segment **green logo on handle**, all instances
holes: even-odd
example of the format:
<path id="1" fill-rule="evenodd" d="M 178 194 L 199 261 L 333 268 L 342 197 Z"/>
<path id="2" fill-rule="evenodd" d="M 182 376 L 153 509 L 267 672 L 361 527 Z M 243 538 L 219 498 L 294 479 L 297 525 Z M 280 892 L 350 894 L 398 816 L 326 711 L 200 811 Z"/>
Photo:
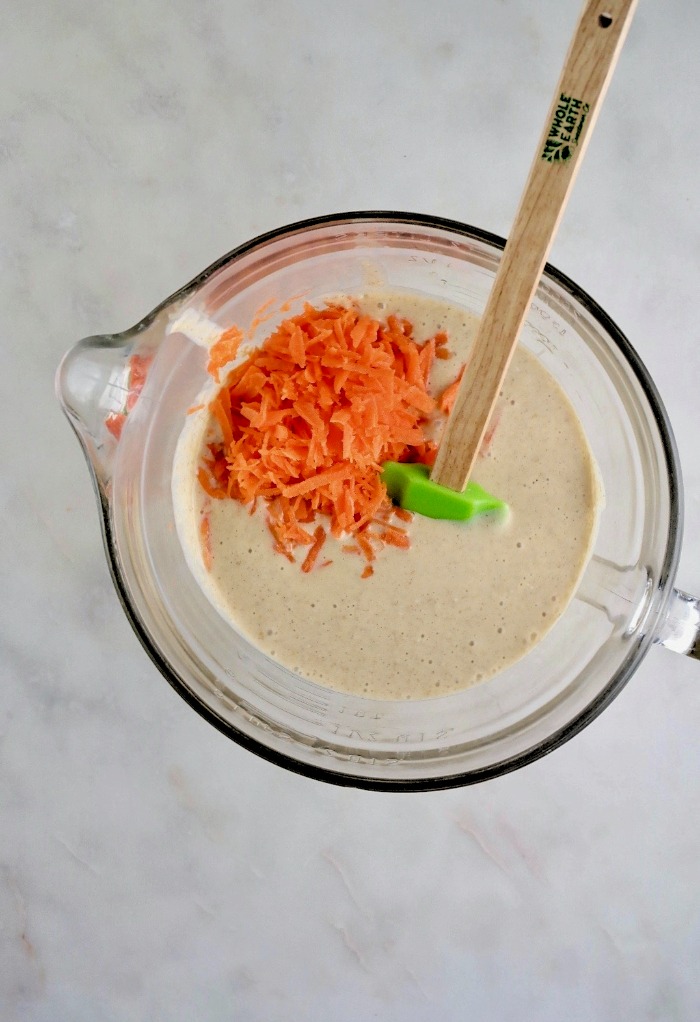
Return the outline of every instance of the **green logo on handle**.
<path id="1" fill-rule="evenodd" d="M 589 104 L 573 97 L 567 96 L 562 93 L 558 102 L 541 157 L 551 163 L 568 161 L 572 156 L 581 136 L 589 109 Z"/>

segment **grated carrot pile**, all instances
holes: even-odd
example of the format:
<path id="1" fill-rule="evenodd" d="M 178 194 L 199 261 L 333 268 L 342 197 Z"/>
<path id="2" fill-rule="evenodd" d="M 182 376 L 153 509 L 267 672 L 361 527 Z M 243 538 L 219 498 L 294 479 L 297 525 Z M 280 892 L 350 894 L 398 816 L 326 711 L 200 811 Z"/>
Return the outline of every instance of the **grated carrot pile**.
<path id="1" fill-rule="evenodd" d="M 405 549 L 411 545 L 405 526 L 413 516 L 392 506 L 378 473 L 384 460 L 432 463 L 437 445 L 425 437 L 424 425 L 438 408 L 427 388 L 433 359 L 446 349 L 447 337 L 442 333 L 420 345 L 413 339 L 411 323 L 391 315 L 384 324 L 338 304 L 319 309 L 307 303 L 302 314 L 288 319 L 228 375 L 209 407 L 217 433 L 198 472 L 201 487 L 214 499 L 232 498 L 255 508 L 263 500 L 276 550 L 294 562 L 297 547 L 305 549 L 302 571 L 312 571 L 329 531 L 336 537 L 347 537 L 346 552 L 360 554 L 366 563 L 362 577 L 369 577 L 376 551 L 385 544 Z M 209 372 L 216 378 L 235 353 L 242 333 L 231 327 L 210 351 Z M 326 525 L 316 524 L 318 515 L 325 519 Z M 391 523 L 395 514 L 401 524 Z"/>

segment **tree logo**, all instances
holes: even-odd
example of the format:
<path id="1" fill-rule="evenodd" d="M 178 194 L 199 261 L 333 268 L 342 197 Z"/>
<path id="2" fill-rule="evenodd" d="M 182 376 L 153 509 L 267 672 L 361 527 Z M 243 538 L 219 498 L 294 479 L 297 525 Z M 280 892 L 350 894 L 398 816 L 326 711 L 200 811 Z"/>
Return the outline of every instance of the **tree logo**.
<path id="1" fill-rule="evenodd" d="M 557 104 L 541 157 L 551 163 L 558 162 L 565 162 L 571 158 L 580 139 L 590 107 L 588 103 L 562 93 Z"/>

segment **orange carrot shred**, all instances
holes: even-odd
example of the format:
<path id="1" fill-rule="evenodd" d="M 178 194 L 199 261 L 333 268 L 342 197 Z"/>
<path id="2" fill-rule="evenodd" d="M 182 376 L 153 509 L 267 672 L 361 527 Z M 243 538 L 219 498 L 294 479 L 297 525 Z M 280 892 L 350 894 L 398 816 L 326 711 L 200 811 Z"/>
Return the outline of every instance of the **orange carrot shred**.
<path id="1" fill-rule="evenodd" d="M 280 312 L 286 313 L 290 311 L 294 302 L 300 299 L 305 297 L 308 292 L 309 291 L 305 291 L 293 296 L 282 304 L 280 307 Z"/>
<path id="2" fill-rule="evenodd" d="M 202 546 L 203 561 L 206 569 L 210 571 L 212 567 L 211 534 L 209 513 L 202 514 L 200 522 L 200 535 Z"/>
<path id="3" fill-rule="evenodd" d="M 254 314 L 248 332 L 248 337 L 252 338 L 259 326 L 271 319 L 275 314 L 274 303 L 274 298 L 270 298 L 259 307 Z"/>
<path id="4" fill-rule="evenodd" d="M 128 360 L 128 387 L 124 407 L 119 413 L 112 413 L 105 418 L 104 425 L 116 440 L 120 440 L 127 416 L 132 411 L 138 400 L 146 381 L 147 375 L 154 358 L 153 354 L 145 354 L 133 353 Z"/>
<path id="5" fill-rule="evenodd" d="M 394 525 L 388 522 L 384 526 L 384 530 L 391 532 L 398 535 L 407 535 L 407 530 L 402 527 Z"/>
<path id="6" fill-rule="evenodd" d="M 360 549 L 365 556 L 366 560 L 370 562 L 374 560 L 376 556 L 370 540 L 368 537 L 366 532 L 358 532 L 356 535 L 357 542 Z"/>
<path id="7" fill-rule="evenodd" d="M 131 411 L 135 405 L 142 390 L 145 384 L 147 375 L 154 357 L 153 355 L 140 355 L 134 352 L 129 359 L 129 389 L 126 401 L 126 412 Z"/>
<path id="8" fill-rule="evenodd" d="M 308 573 L 313 567 L 320 551 L 326 539 L 326 532 L 323 526 L 319 524 L 314 532 L 314 541 L 302 565 L 302 571 Z"/>
<path id="9" fill-rule="evenodd" d="M 214 376 L 217 382 L 220 378 L 219 373 L 222 368 L 234 360 L 243 337 L 242 333 L 238 327 L 234 325 L 224 331 L 216 342 L 212 345 L 207 370 L 210 375 Z"/>
<path id="10" fill-rule="evenodd" d="M 410 522 L 413 520 L 413 516 L 411 512 L 407 510 L 400 507 L 394 507 L 394 513 L 396 517 L 405 522 Z"/>
<path id="11" fill-rule="evenodd" d="M 362 572 L 360 578 L 364 579 L 368 578 L 374 574 L 374 570 L 371 564 L 367 564 Z"/>
<path id="12" fill-rule="evenodd" d="M 198 479 L 201 486 L 208 495 L 215 498 L 220 499 L 226 496 L 226 491 L 212 483 L 211 480 L 204 467 L 200 467 L 198 471 Z"/>
<path id="13" fill-rule="evenodd" d="M 446 387 L 439 399 L 439 406 L 440 410 L 447 414 L 451 412 L 464 371 L 464 365 L 460 371 L 456 379 Z"/>
<path id="14" fill-rule="evenodd" d="M 410 539 L 404 530 L 393 528 L 387 525 L 381 535 L 381 539 L 387 544 L 403 549 L 410 549 Z"/>
<path id="15" fill-rule="evenodd" d="M 123 413 L 115 413 L 109 415 L 105 420 L 105 426 L 114 437 L 119 441 L 126 419 L 126 415 Z"/>

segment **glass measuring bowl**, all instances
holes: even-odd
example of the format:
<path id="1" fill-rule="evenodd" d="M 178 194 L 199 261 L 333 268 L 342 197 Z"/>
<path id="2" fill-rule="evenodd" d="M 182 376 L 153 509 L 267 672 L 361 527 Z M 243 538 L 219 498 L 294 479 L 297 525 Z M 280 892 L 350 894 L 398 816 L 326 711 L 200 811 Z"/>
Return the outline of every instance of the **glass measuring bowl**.
<path id="1" fill-rule="evenodd" d="M 211 723 L 240 744 L 274 762 L 314 778 L 375 789 L 418 790 L 468 784 L 520 767 L 557 747 L 591 721 L 621 689 L 654 643 L 700 658 L 700 604 L 673 588 L 682 532 L 681 476 L 671 428 L 653 383 L 630 344 L 596 303 L 565 276 L 548 266 L 532 305 L 521 340 L 563 385 L 582 422 L 599 467 L 606 495 L 594 552 L 573 600 L 556 625 L 524 658 L 489 681 L 451 696 L 403 703 L 347 696 L 309 682 L 264 655 L 214 610 L 190 572 L 175 532 L 171 491 L 173 456 L 186 415 L 206 379 L 206 350 L 183 331 L 188 317 L 224 326 L 250 323 L 255 311 L 271 296 L 321 302 L 326 295 L 363 291 L 370 278 L 390 290 L 407 289 L 459 304 L 477 315 L 483 310 L 504 243 L 497 237 L 459 223 L 413 214 L 370 212 L 324 217 L 288 226 L 255 239 L 219 260 L 125 333 L 85 338 L 66 354 L 57 374 L 57 393 L 86 454 L 99 501 L 106 555 L 124 610 L 150 657 L 181 696 Z"/>

